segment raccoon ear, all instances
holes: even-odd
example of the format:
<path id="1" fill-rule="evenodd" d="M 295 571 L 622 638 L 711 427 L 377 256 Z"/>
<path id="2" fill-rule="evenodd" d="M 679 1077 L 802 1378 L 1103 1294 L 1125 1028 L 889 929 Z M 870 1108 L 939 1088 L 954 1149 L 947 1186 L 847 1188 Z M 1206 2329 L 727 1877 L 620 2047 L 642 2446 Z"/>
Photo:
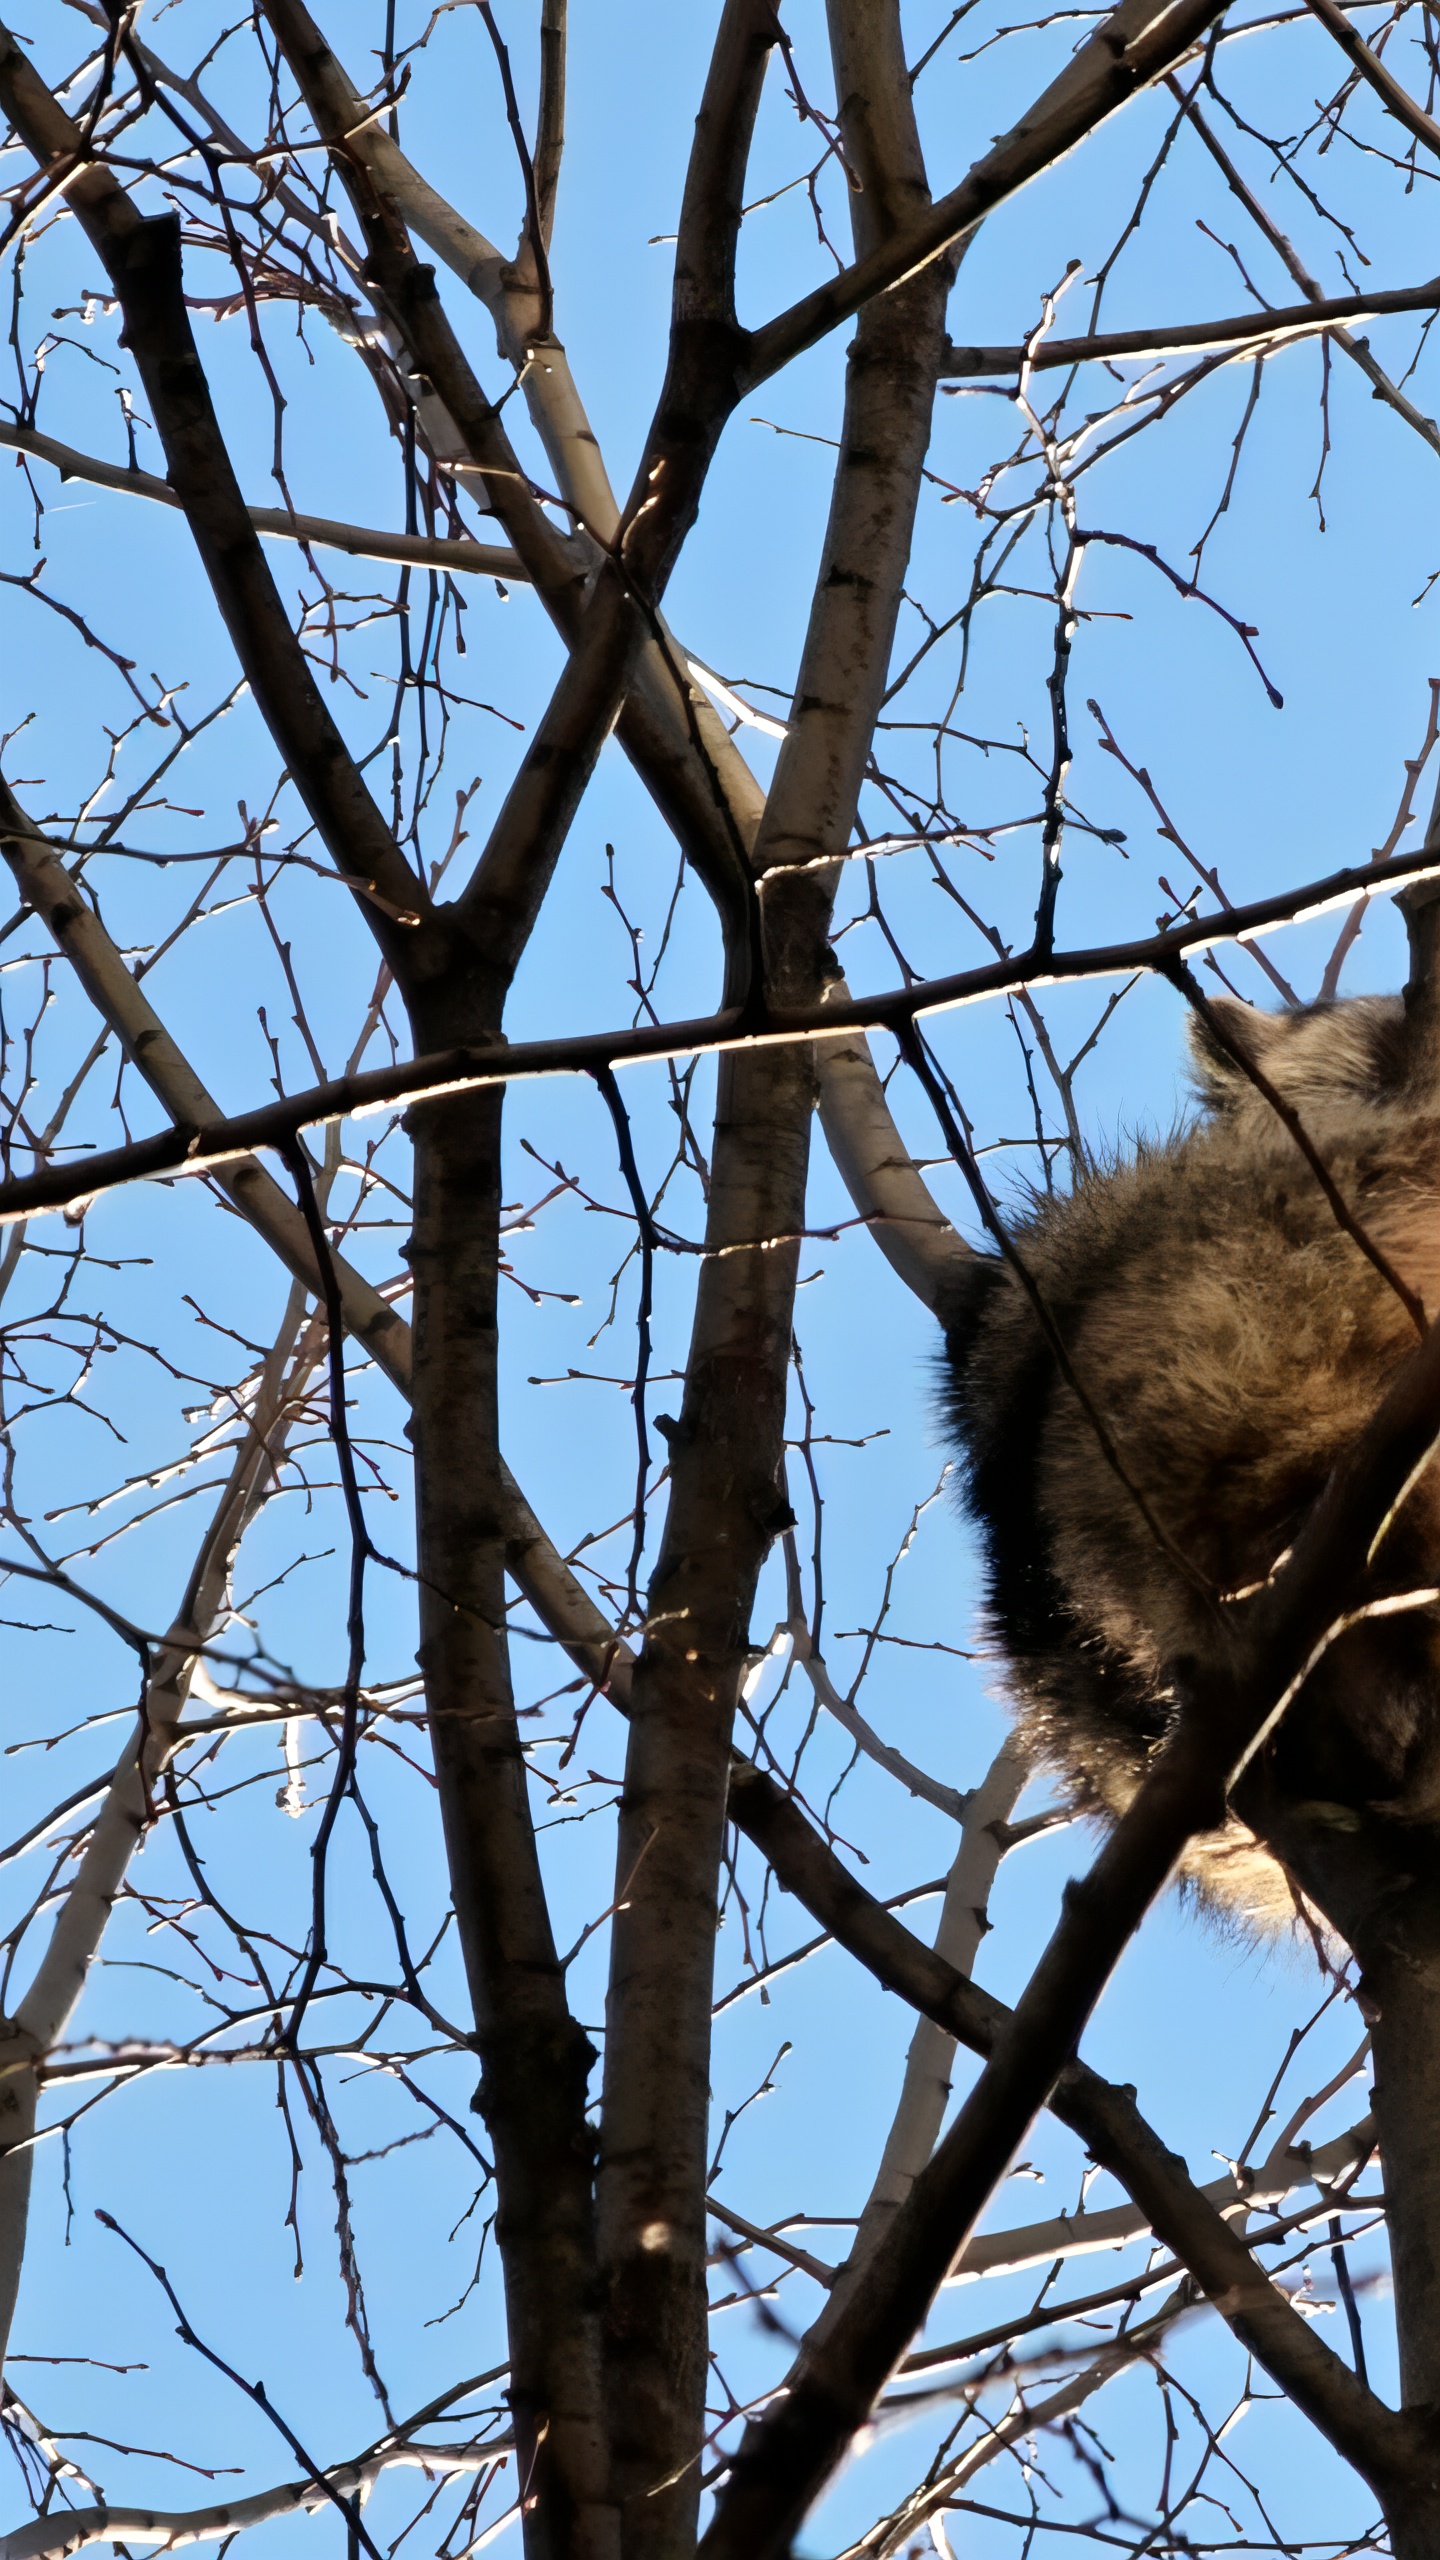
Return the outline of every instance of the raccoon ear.
<path id="1" fill-rule="evenodd" d="M 1237 1087 L 1249 1086 L 1245 1071 L 1225 1041 L 1265 1072 L 1268 1055 L 1287 1037 L 1290 1018 L 1282 1013 L 1270 1013 L 1231 997 L 1210 998 L 1209 1009 L 1221 1036 L 1212 1030 L 1210 1021 L 1192 1011 L 1188 1027 L 1192 1058 L 1197 1081 L 1205 1097 L 1214 1104 L 1233 1096 Z"/>

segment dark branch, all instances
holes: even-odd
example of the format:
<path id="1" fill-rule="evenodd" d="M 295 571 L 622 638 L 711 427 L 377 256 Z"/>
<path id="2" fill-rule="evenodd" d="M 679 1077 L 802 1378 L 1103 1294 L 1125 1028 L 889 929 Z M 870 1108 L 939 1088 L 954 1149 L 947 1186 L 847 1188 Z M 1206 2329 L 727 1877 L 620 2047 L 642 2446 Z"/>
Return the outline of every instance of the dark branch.
<path id="1" fill-rule="evenodd" d="M 972 2092 L 893 2221 L 883 2256 L 868 2265 L 823 2338 L 802 2355 L 787 2391 L 755 2429 L 737 2460 L 702 2548 L 709 2560 L 777 2560 L 874 2404 L 1038 2109 L 1048 2101 L 1123 1950 L 1191 1837 L 1223 1820 L 1227 1797 L 1319 1658 L 1367 1595 L 1369 1558 L 1434 1448 L 1440 1427 L 1440 1329 L 1438 1325 L 1399 1372 L 1366 1432 L 1335 1472 L 1289 1552 L 1265 1586 L 1226 1609 L 1211 1660 L 1175 1667 L 1180 1721 L 1088 1874 L 1066 1886 L 1059 1924 Z M 1383 2409 L 1336 2357 L 1316 2419 L 1379 2496 L 1400 2501 L 1428 2477 L 1433 2457 L 1425 2424 Z"/>
<path id="2" fill-rule="evenodd" d="M 960 184 L 915 222 L 750 336 L 741 389 L 749 392 L 858 311 L 866 302 L 913 275 L 1075 146 L 1131 97 L 1177 65 L 1221 13 L 1221 0 L 1180 0 L 1173 7 L 1158 7 L 1155 0 L 1125 0 L 1086 41 L 1060 76 Z"/>
<path id="3" fill-rule="evenodd" d="M 1075 338 L 1046 337 L 1035 347 L 950 345 L 942 372 L 949 378 L 1017 377 L 1023 364 L 1033 371 L 1063 369 L 1086 362 L 1112 362 L 1136 358 L 1162 359 L 1196 349 L 1290 342 L 1340 326 L 1410 311 L 1429 311 L 1440 305 L 1440 277 L 1419 285 L 1254 312 L 1223 319 L 1119 331 Z"/>
<path id="4" fill-rule="evenodd" d="M 1440 157 L 1440 124 L 1420 106 L 1373 51 L 1334 0 L 1306 0 L 1309 7 L 1389 111 L 1409 132 Z"/>
<path id="5" fill-rule="evenodd" d="M 180 1125 L 149 1138 L 0 1184 L 0 1225 L 41 1212 L 72 1207 L 135 1180 L 199 1172 L 284 1141 L 299 1129 L 416 1100 L 549 1075 L 594 1074 L 596 1068 L 870 1030 L 892 1030 L 926 1015 L 1027 986 L 1128 974 L 1139 968 L 1163 972 L 1175 958 L 1319 913 L 1404 882 L 1440 877 L 1440 849 L 1347 868 L 1307 886 L 1182 923 L 1134 941 L 1054 954 L 1037 966 L 1030 954 L 842 1003 L 770 1009 L 757 1023 L 735 1008 L 705 1017 L 542 1041 L 461 1045 L 387 1067 L 344 1076 L 227 1119 Z"/>
<path id="6" fill-rule="evenodd" d="M 142 217 L 105 167 L 94 161 L 66 189 L 71 205 L 104 264 L 124 314 L 126 342 L 143 381 L 176 495 L 180 500 L 226 627 L 264 719 L 332 860 L 345 876 L 378 894 L 364 909 L 392 967 L 414 974 L 422 949 L 397 919 L 428 908 L 428 893 L 403 858 L 321 697 L 314 673 L 290 623 L 234 474 L 193 336 L 184 298 L 178 216 Z M 60 165 L 79 148 L 80 134 L 6 30 L 0 29 L 0 102 L 42 169 Z"/>
<path id="7" fill-rule="evenodd" d="M 1342 2362 L 1272 2283 L 1247 2246 L 1141 2114 L 1132 2091 L 1108 2082 L 1077 2059 L 1060 2071 L 1050 2095 L 1049 2109 L 1082 2140 L 1090 2154 L 1122 2182 L 1160 2240 L 1195 2277 L 1234 2333 L 1312 2421 L 1346 2452 L 1356 2428 L 1374 2429 L 1374 2450 L 1391 2430 L 1398 2449 L 1400 2420 L 1378 2400 L 1367 2406 Z M 752 1763 L 736 1761 L 729 1808 L 738 1826 L 767 1860 L 784 1889 L 884 1986 L 976 2053 L 989 2057 L 1014 2013 L 945 1962 L 851 1875 L 786 1794 Z"/>

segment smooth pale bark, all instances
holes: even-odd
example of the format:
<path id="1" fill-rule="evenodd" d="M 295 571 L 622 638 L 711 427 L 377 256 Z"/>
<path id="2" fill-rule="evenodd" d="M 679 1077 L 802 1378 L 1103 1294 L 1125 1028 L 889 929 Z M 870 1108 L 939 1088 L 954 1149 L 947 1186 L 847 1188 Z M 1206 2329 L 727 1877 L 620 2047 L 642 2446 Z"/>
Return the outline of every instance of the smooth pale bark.
<path id="1" fill-rule="evenodd" d="M 1034 2223 L 972 2234 L 952 2266 L 947 2282 L 957 2285 L 995 2271 L 1017 2272 L 1102 2251 L 1115 2252 L 1154 2229 L 1151 2218 L 1133 2203 L 1047 2217 Z M 1369 2113 L 1343 2133 L 1318 2146 L 1279 2144 L 1240 2184 L 1232 2171 L 1206 2183 L 1197 2193 L 1241 2227 L 1267 2208 L 1277 2207 L 1298 2190 L 1314 2187 L 1322 2198 L 1348 2185 L 1376 2150 L 1376 2128 Z"/>
<path id="2" fill-rule="evenodd" d="M 62 2034 L 81 1996 L 131 1860 L 144 1840 L 154 1792 L 174 1752 L 200 1644 L 210 1640 L 228 1604 L 231 1569 L 242 1535 L 269 1492 L 299 1392 L 323 1349 L 323 1329 L 313 1325 L 300 1340 L 305 1295 L 294 1286 L 276 1340 L 262 1371 L 250 1424 L 195 1559 L 184 1597 L 147 1683 L 136 1731 L 121 1754 L 73 1880 L 59 1905 L 39 1965 L 10 2018 L 0 2023 L 0 2364 L 4 2356 L 23 2266 L 39 2092 L 38 2067 Z"/>
<path id="3" fill-rule="evenodd" d="M 896 2110 L 848 2260 L 840 2270 L 811 2334 L 817 2337 L 834 2318 L 864 2264 L 883 2247 L 894 2218 L 934 2150 L 949 2100 L 956 2040 L 932 2020 L 921 2019 L 912 2038 Z M 1017 1738 L 1005 1741 L 967 1806 L 960 1842 L 947 1882 L 934 1942 L 935 1955 L 968 1980 L 988 1923 L 987 1900 L 1004 1851 L 1004 1828 L 1029 1776 L 1029 1761 Z"/>
<path id="4" fill-rule="evenodd" d="M 266 14 L 290 57 L 304 65 L 307 94 L 335 132 L 350 135 L 346 150 L 407 226 L 485 306 L 494 324 L 499 352 L 521 375 L 523 394 L 557 485 L 575 509 L 577 521 L 608 543 L 618 520 L 618 509 L 599 447 L 573 380 L 566 351 L 551 327 L 544 335 L 536 259 L 524 230 L 512 260 L 437 191 L 408 158 L 380 120 L 368 118 L 358 92 L 310 12 L 295 0 L 266 0 Z M 552 31 L 553 0 L 548 0 L 541 44 Z M 554 97 L 555 75 L 547 64 L 547 86 Z"/>
<path id="5" fill-rule="evenodd" d="M 228 2541 L 242 2531 L 286 2517 L 332 2511 L 335 2498 L 364 2497 L 389 2470 L 416 2467 L 444 2476 L 481 2471 L 507 2449 L 507 2439 L 496 2443 L 393 2445 L 324 2471 L 322 2485 L 307 2477 L 288 2481 L 266 2490 L 197 2508 L 174 2510 L 129 2506 L 99 2506 L 54 2510 L 0 2538 L 0 2560 L 73 2560 L 78 2551 L 102 2542 L 174 2550 L 207 2542 Z"/>
<path id="6" fill-rule="evenodd" d="M 947 1286 L 971 1253 L 934 1199 L 900 1135 L 864 1034 L 816 1046 L 819 1116 L 830 1154 L 854 1205 L 891 1267 L 932 1313 L 941 1310 Z M 849 989 L 841 977 L 827 990 L 831 1000 L 849 1000 Z"/>

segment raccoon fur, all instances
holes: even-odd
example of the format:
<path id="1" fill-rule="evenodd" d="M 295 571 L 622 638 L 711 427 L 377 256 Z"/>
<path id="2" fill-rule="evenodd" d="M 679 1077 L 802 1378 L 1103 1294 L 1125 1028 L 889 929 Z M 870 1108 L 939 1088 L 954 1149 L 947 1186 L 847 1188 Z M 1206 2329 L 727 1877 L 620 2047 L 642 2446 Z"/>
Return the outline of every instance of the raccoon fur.
<path id="1" fill-rule="evenodd" d="M 1237 1592 L 1267 1576 L 1417 1338 L 1397 1292 L 1338 1224 L 1312 1171 L 1267 1100 L 1207 1032 L 1193 1038 L 1201 1111 L 1185 1132 L 1092 1175 L 1067 1196 L 1039 1198 L 1009 1231 L 1064 1340 L 1074 1371 L 1157 1519 L 1218 1594 Z M 965 1464 L 967 1499 L 986 1545 L 990 1626 L 1008 1661 L 1012 1702 L 1022 1731 L 1078 1809 L 1114 1819 L 1129 1802 L 1176 1712 L 1167 1668 L 1206 1644 L 1206 1604 L 1146 1525 L 1063 1377 L 1015 1273 L 1001 1256 L 973 1256 L 945 1308 L 945 1406 Z M 1299 1117 L 1355 1217 L 1432 1313 L 1440 1303 L 1440 1089 L 1409 1071 L 1402 1000 L 1365 997 L 1271 1016 L 1234 1002 L 1212 1010 Z M 1440 1816 L 1440 1609 L 1367 1620 L 1334 1643 L 1267 1746 L 1282 1801 L 1322 1809 L 1369 1808 L 1407 1824 Z M 1296 1899 L 1286 1873 L 1235 1817 L 1191 1846 L 1184 1873 L 1209 1903 L 1263 1930 L 1293 1917 Z M 1376 1559 L 1377 1590 L 1440 1583 L 1440 1467 L 1413 1490 Z"/>

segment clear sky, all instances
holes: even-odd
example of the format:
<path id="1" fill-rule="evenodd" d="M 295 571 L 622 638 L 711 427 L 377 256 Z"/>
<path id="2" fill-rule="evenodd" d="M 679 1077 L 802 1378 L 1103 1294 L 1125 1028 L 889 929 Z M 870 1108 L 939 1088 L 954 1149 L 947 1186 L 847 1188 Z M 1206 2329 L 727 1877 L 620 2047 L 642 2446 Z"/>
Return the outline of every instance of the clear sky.
<path id="1" fill-rule="evenodd" d="M 1061 933 L 1077 943 L 1142 932 L 1195 885 L 1152 810 L 1100 750 L 1087 698 L 1146 767 L 1177 828 L 1237 902 L 1363 858 L 1386 837 L 1437 673 L 1435 454 L 1337 356 L 1328 372 L 1328 450 L 1320 499 L 1322 357 L 1312 344 L 1270 365 L 1202 581 L 1254 643 L 1284 709 L 1274 709 L 1232 625 L 1133 552 L 1096 545 L 1085 561 L 1072 693 L 1074 832 L 1064 870 Z M 242 2465 L 258 2487 L 291 2466 L 259 2414 L 189 2352 L 139 2264 L 93 2219 L 115 2215 L 173 2277 L 196 2329 L 246 2375 L 257 2375 L 318 2460 L 362 2446 L 383 2422 L 340 2329 L 333 2199 L 308 2126 L 293 2282 L 289 2138 L 261 2065 L 153 2074 L 41 2149 L 20 2350 L 146 2371 L 16 2368 L 49 2424 Z M 172 1615 L 214 1465 L 157 1480 L 192 1444 L 213 1385 L 238 1374 L 229 1328 L 264 1343 L 286 1290 L 265 1252 L 196 1187 L 126 1193 L 93 1213 L 76 1305 L 103 1307 L 117 1341 L 58 1407 L 71 1356 L 30 1337 L 38 1410 L 17 1426 L 19 1499 L 95 1590 L 146 1626 Z M 184 715 L 210 710 L 234 682 L 234 662 L 179 517 L 35 466 L 46 505 L 39 555 L 24 483 L 7 465 L 2 590 L 7 774 L 37 816 L 72 818 L 135 705 L 119 674 L 63 617 L 12 582 L 39 580 Z M 673 226 L 714 8 L 572 0 L 569 140 L 554 250 L 558 328 L 622 491 L 638 454 L 662 367 Z M 549 1086 L 513 1097 L 506 1199 L 529 1206 L 576 1173 L 512 1244 L 516 1285 L 506 1291 L 505 1442 L 512 1466 L 566 1550 L 623 1517 L 635 1458 L 624 1384 L 633 1358 L 634 1266 L 604 1324 L 627 1238 L 611 1134 L 593 1093 Z M 862 1234 L 825 1232 L 849 1213 L 819 1150 L 797 1325 L 818 1439 L 828 1656 L 837 1682 L 852 1678 L 887 1574 L 944 1465 L 929 1322 Z M 717 2139 L 725 2114 L 774 2079 L 734 2123 L 717 2192 L 740 2213 L 858 2213 L 883 2139 L 909 2027 L 899 2008 L 832 1950 L 726 2009 L 716 2032 Z M 1201 2178 L 1237 2153 L 1323 1983 L 1305 1947 L 1229 1940 L 1171 1899 L 1133 1946 L 1085 2041 Z M 843 344 L 827 343 L 730 425 L 666 610 L 695 653 L 754 701 L 784 715 L 804 638 L 843 384 Z M 465 2293 L 487 2200 L 463 2227 L 474 2163 L 450 2131 L 353 2171 L 368 2313 L 397 2412 L 501 2356 L 498 2286 Z M 658 948 L 675 879 L 674 848 L 613 746 L 574 829 L 508 1018 L 513 1037 L 629 1020 L 633 958 L 619 903 Z M 979 1777 L 1005 1729 L 967 1534 L 948 1496 L 925 1510 L 859 1703 L 904 1752 L 957 1786 Z M 1006 344 L 1076 259 L 1088 280 L 1123 226 L 1170 103 L 1144 102 L 985 228 L 965 259 L 953 334 Z M 274 946 L 242 869 L 156 969 L 152 997 L 228 1107 L 312 1079 Z M 124 1733 L 134 1662 L 91 1623 L 45 1597 L 1 1626 L 4 1742 L 118 1720 L 4 1761 L 5 1840 L 93 1775 Z M 324 319 L 261 306 L 298 508 L 398 528 L 404 483 L 377 403 Z M 519 587 L 465 586 L 467 644 L 445 768 L 422 828 L 428 859 L 477 777 L 471 847 L 494 815 L 559 659 L 540 607 Z M 1182 568 L 1224 494 L 1250 368 L 1225 369 L 1082 484 L 1081 524 L 1121 531 Z M 1046 751 L 1050 604 L 1022 591 L 977 618 L 949 788 L 973 829 L 1033 818 L 1038 795 L 1005 747 Z M 401 139 L 436 185 L 507 243 L 519 218 L 492 59 L 472 11 L 444 16 L 401 110 Z M 317 1419 L 313 1491 L 278 1500 L 246 1544 L 239 1592 L 274 1659 L 336 1682 L 344 1664 L 343 1528 Z M 35 424 L 121 460 L 116 323 L 88 297 L 99 265 L 68 222 L 30 254 L 18 344 L 27 369 L 51 332 Z M 1104 304 L 1110 327 L 1248 306 L 1234 251 L 1244 217 L 1190 145 L 1162 180 Z M 75 2033 L 193 2034 L 202 2005 L 177 1979 L 187 1878 L 162 1830 L 118 1915 Z M 1074 37 L 1069 21 L 975 54 L 1009 14 L 982 0 L 918 89 L 933 186 L 951 185 L 1051 71 Z M 1283 218 L 1327 291 L 1408 283 L 1434 265 L 1425 184 L 1339 147 L 1320 168 L 1358 242 L 1290 195 Z M 303 1928 L 313 1821 L 271 1810 L 285 1775 L 273 1734 L 235 1747 L 249 1790 L 195 1821 L 212 1882 L 253 1926 Z M 1015 432 L 993 394 L 942 397 L 899 648 L 954 610 L 971 575 L 970 489 Z M 1092 1147 L 1162 1132 L 1188 1107 L 1178 1005 L 1163 989 L 1127 993 L 1076 1084 Z M 126 825 L 125 842 L 174 853 L 234 842 L 237 807 L 269 804 L 276 758 L 245 701 L 207 732 Z M 374 946 L 338 888 L 293 869 L 274 902 L 327 1067 L 343 1062 L 371 992 Z M 624 1749 L 618 1719 L 597 1705 L 546 1841 L 562 1946 L 610 1897 L 608 1806 Z M 953 1829 L 864 1763 L 830 1807 L 877 1893 L 944 1872 Z M 1297 2538 L 1364 2520 L 1365 2503 L 1288 2412 L 1253 2409 L 1226 2445 L 1253 2462 Z M 368 1781 L 417 1945 L 445 1914 L 435 1802 L 407 1727 Z M 1058 1890 L 1088 1844 L 1076 1829 L 1025 1847 L 1003 1867 L 978 1973 L 1013 1998 L 1054 1921 Z M 987 1145 L 1033 1126 L 1015 1033 L 998 1005 L 952 1015 L 935 1040 Z M 1265 130 L 1289 130 L 1337 80 L 1320 31 L 1279 26 L 1225 55 L 1247 112 Z M 240 317 L 196 318 L 244 488 L 270 504 L 273 417 Z M 368 601 L 336 717 L 369 753 L 390 734 L 395 573 L 357 563 L 337 584 Z M 985 946 L 916 855 L 883 866 L 885 911 L 901 949 L 926 973 L 972 963 Z M 824 273 L 803 189 L 755 213 L 744 232 L 742 310 L 767 315 Z M 89 872 L 114 938 L 150 954 L 204 876 L 116 859 Z M 373 1536 L 410 1555 L 403 1412 L 383 1380 L 356 1379 L 355 1427 L 375 1468 Z M 836 2550 L 915 2475 L 913 2431 L 888 2434 L 851 2468 L 805 2537 Z M 1033 825 L 953 865 L 966 896 L 1012 940 L 1024 933 L 1036 893 Z M 1143 2369 L 1106 2395 L 1095 2420 L 1137 2502 L 1151 2493 L 1164 2427 L 1156 2381 Z M 656 1002 L 676 1017 L 712 1004 L 719 940 L 699 885 L 685 886 L 665 950 Z M 1047 2119 L 991 2210 L 997 2226 L 1076 2203 L 1082 2163 Z M 359 2060 L 332 2067 L 352 2152 L 381 2151 L 415 2124 L 402 2090 Z M 360 1834 L 337 1838 L 336 1893 L 356 1970 L 394 1968 Z M 199 2502 L 220 2490 L 150 2459 L 72 2448 L 114 2498 Z M 1243 2359 L 1204 2317 L 1175 2346 L 1175 2367 L 1216 2416 L 1245 2389 Z M 36 1048 L 41 1119 L 91 1033 L 62 971 Z M 685 1357 L 694 1264 L 661 1260 L 652 1412 Z M 395 1680 L 413 1662 L 407 1585 L 372 1572 L 369 1673 Z M 151 41 L 187 69 L 227 19 L 209 0 L 145 13 Z M 657 1180 L 675 1142 L 663 1071 L 627 1075 L 643 1164 Z M 946 2292 L 936 2337 L 1003 2318 L 1044 2271 Z M 317 11 L 359 82 L 373 78 L 384 13 L 369 0 Z M 761 115 L 753 197 L 788 182 L 797 128 L 777 78 Z M 1403 939 L 1388 912 L 1370 915 L 1345 977 L 1351 990 L 1397 985 Z M 1301 2050 L 1277 2119 L 1359 2039 L 1338 2002 Z M 35 1011 L 36 930 L 0 946 L 0 998 L 16 1037 Z M 776 2372 L 776 2341 L 753 2309 L 728 2310 L 735 2388 Z M 1042 999 L 1067 1056 L 1088 1037 L 1112 989 L 1050 991 Z M 220 56 L 214 92 L 248 133 L 261 112 L 252 53 Z M 1302 996 L 1313 994 L 1334 920 L 1270 944 Z M 807 87 L 829 104 L 822 10 L 786 7 Z M 895 960 L 872 923 L 840 947 L 856 989 L 894 982 Z M 848 1744 L 823 1722 L 807 1748 L 812 1805 L 847 1771 Z M 31 13 L 37 60 L 52 73 L 75 56 L 83 21 Z M 119 1137 L 111 1061 L 71 1124 L 97 1145 Z M 552 1645 L 516 1644 L 526 1702 L 548 1699 L 567 1675 Z M 465 2129 L 472 2073 L 462 2056 L 416 2067 Z M 1043 2467 L 1085 2518 L 1101 2506 L 1076 2451 L 1050 2448 Z M 102 815 L 164 749 L 153 723 L 126 741 Z M 812 1711 L 793 1673 L 769 1728 L 793 1752 Z M 907 698 L 908 717 L 932 717 L 958 667 L 954 649 Z M 479 307 L 446 287 L 487 382 L 499 379 Z M 577 1959 L 575 1999 L 598 2022 L 603 1931 Z M 1014 2532 L 982 2518 L 954 2528 L 957 2551 L 988 2560 Z M 722 1987 L 745 1973 L 745 1920 L 727 1908 L 718 1960 Z M 523 100 L 532 90 L 530 12 L 504 0 Z M 1384 2299 L 1367 2296 L 1372 2378 L 1390 2388 Z M 1397 376 L 1410 364 L 1414 322 L 1366 333 Z M 1263 246 L 1240 253 L 1268 299 L 1295 290 Z M 812 1934 L 802 1915 L 772 1903 L 771 1956 Z M 917 1097 L 893 1089 L 917 1154 L 938 1146 Z M 15 1910 L 47 1879 L 45 1852 L 9 1867 Z M 221 294 L 230 271 L 187 248 L 192 294 Z M 818 2299 L 802 2277 L 781 2289 L 776 2314 L 802 2326 Z M 1353 2084 L 1308 2129 L 1317 2140 L 1363 2110 Z M 932 0 L 906 13 L 917 54 L 946 21 Z M 677 1178 L 665 1213 L 693 1236 L 696 1185 Z M 784 1615 L 778 1566 L 766 1571 L 757 1637 Z M 396 1269 L 403 1210 L 360 1258 Z M 1019 2474 L 991 2468 L 979 2495 L 1024 2504 Z M 269 553 L 288 593 L 315 589 L 293 552 Z M 449 1945 L 437 1957 L 436 1996 L 464 2004 Z M 563 1735 L 573 1698 L 538 1708 L 537 1730 Z M 1033 1147 L 996 1176 L 1017 1191 L 1037 1173 Z M 398 0 L 398 40 L 414 41 L 429 12 Z M 132 1078 L 124 1096 L 133 1131 L 156 1124 Z M 1251 962 L 1226 960 L 1247 996 L 1268 991 Z M 1408 389 L 1437 406 L 1433 354 Z"/>

